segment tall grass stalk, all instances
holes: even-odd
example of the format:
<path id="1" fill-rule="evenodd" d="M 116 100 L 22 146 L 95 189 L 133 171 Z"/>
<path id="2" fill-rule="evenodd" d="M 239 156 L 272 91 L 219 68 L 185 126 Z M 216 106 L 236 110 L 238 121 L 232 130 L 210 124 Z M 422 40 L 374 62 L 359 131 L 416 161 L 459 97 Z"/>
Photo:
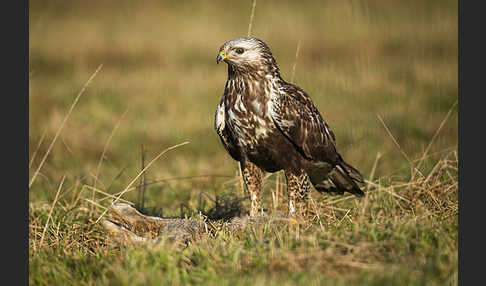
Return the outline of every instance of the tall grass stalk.
<path id="1" fill-rule="evenodd" d="M 80 91 L 74 100 L 74 101 L 63 120 L 48 148 L 40 163 L 38 167 L 34 173 L 29 183 L 29 191 L 36 178 L 45 161 L 50 153 L 54 145 L 66 123 L 67 122 L 79 99 L 84 93 L 86 89 L 91 82 L 101 69 L 104 66 L 101 64 L 85 83 Z"/>
<path id="2" fill-rule="evenodd" d="M 131 186 L 135 183 L 140 176 L 144 174 L 149 167 L 163 155 L 169 151 L 184 145 L 189 144 L 189 142 L 187 141 L 170 147 L 166 149 L 161 152 L 145 166 L 131 182 L 127 185 L 123 191 L 119 193 L 115 199 L 111 202 L 114 204 L 127 192 L 129 191 Z M 107 210 L 105 210 L 98 218 L 95 222 L 95 224 L 99 222 L 104 215 L 106 214 Z"/>

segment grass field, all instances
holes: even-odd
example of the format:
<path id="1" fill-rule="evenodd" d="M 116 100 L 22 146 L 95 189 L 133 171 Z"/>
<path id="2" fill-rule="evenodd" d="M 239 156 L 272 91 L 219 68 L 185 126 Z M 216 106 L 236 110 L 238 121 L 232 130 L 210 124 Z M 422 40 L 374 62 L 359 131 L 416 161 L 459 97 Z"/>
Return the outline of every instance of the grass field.
<path id="1" fill-rule="evenodd" d="M 214 197 L 226 194 L 242 195 L 237 163 L 226 153 L 213 129 L 214 114 L 226 80 L 226 66 L 214 63 L 218 49 L 225 41 L 248 33 L 252 1 L 29 1 L 29 89 L 29 253 L 30 285 L 205 285 L 457 285 L 458 143 L 458 14 L 457 1 L 256 1 L 251 34 L 264 40 L 271 48 L 284 77 L 307 91 L 336 135 L 339 151 L 346 160 L 361 171 L 367 180 L 366 198 L 323 196 L 313 191 L 315 217 L 305 224 L 281 224 L 270 222 L 246 232 L 232 233 L 223 230 L 213 238 L 195 242 L 182 249 L 165 241 L 153 249 L 118 246 L 108 240 L 100 225 L 94 223 L 111 201 L 108 195 L 118 193 L 132 183 L 135 188 L 142 181 L 147 184 L 143 197 L 144 207 L 149 213 L 166 216 L 194 216 L 198 208 L 206 211 L 212 207 Z M 269 174 L 265 184 L 264 206 L 269 211 L 286 208 L 283 175 Z M 153 163 L 144 175 L 134 181 L 142 168 L 165 149 L 187 141 L 186 145 L 175 148 Z M 140 189 L 134 188 L 123 196 L 124 200 L 141 204 Z"/>

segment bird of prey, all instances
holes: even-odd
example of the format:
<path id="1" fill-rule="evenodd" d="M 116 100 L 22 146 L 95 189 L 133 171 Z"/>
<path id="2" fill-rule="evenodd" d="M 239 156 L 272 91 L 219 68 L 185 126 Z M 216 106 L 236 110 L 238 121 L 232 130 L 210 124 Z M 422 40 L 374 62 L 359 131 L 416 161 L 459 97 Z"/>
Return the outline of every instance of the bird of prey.
<path id="1" fill-rule="evenodd" d="M 365 195 L 356 182 L 364 183 L 361 173 L 344 161 L 337 150 L 335 136 L 306 92 L 299 87 L 285 81 L 280 74 L 279 68 L 268 46 L 262 40 L 252 37 L 241 37 L 226 42 L 220 47 L 216 60 L 217 64 L 224 60 L 228 68 L 228 75 L 223 95 L 216 110 L 214 126 L 226 150 L 234 160 L 239 161 L 244 181 L 250 195 L 251 205 L 250 216 L 254 217 L 258 215 L 262 193 L 263 172 L 275 172 L 283 170 L 286 178 L 288 201 L 288 213 L 291 218 L 307 214 L 310 185 L 309 181 L 318 192 L 335 195 L 348 192 L 360 197 Z"/>

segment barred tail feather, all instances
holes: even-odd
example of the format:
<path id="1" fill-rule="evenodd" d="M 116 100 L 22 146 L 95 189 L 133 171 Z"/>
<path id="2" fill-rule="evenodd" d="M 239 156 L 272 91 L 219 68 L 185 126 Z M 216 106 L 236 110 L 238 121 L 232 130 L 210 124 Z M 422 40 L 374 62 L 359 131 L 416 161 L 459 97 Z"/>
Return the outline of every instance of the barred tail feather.
<path id="1" fill-rule="evenodd" d="M 340 166 L 345 169 L 346 173 L 353 179 L 358 182 L 363 183 L 364 183 L 364 180 L 362 176 L 359 171 L 347 163 L 343 161 L 341 161 Z"/>
<path id="2" fill-rule="evenodd" d="M 360 174 L 355 172 L 348 172 L 347 168 L 342 166 L 342 164 L 338 164 L 333 170 L 330 174 L 331 181 L 335 184 L 337 188 L 359 196 L 364 196 L 364 193 L 359 187 L 356 183 L 354 177 L 357 177 L 357 174 L 359 174 L 359 178 L 361 178 L 361 182 L 363 180 Z M 349 165 L 346 166 L 350 167 Z"/>
<path id="3" fill-rule="evenodd" d="M 335 166 L 326 179 L 319 178 L 310 176 L 311 182 L 318 192 L 331 194 L 332 195 L 340 194 L 341 196 L 345 192 L 351 193 L 357 196 L 364 196 L 364 193 L 356 183 L 355 181 L 364 183 L 364 181 L 359 171 L 343 161 L 342 161 L 337 165 Z"/>

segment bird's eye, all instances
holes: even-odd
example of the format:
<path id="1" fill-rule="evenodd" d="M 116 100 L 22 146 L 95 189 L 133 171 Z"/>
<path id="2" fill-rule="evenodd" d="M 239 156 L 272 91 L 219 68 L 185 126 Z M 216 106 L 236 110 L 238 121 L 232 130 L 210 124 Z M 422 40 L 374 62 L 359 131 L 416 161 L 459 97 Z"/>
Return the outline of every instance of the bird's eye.
<path id="1" fill-rule="evenodd" d="M 237 54 L 242 54 L 244 51 L 244 49 L 242 48 L 236 48 L 235 50 Z"/>

